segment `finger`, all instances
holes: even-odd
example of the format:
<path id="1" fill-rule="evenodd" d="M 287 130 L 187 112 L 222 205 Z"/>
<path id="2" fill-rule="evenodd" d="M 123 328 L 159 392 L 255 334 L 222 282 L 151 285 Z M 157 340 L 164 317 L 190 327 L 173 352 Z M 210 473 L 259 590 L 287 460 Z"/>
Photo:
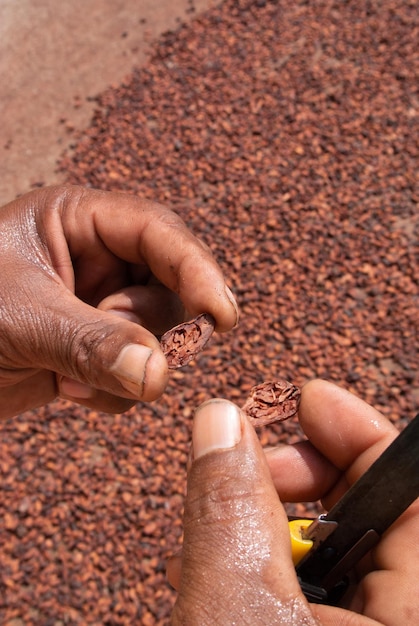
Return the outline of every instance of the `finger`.
<path id="1" fill-rule="evenodd" d="M 320 499 L 332 488 L 342 473 L 335 466 L 308 441 L 303 441 L 290 445 L 283 445 L 266 450 L 266 457 L 274 484 L 281 501 L 286 502 L 312 502 Z"/>
<path id="2" fill-rule="evenodd" d="M 138 401 L 134 399 L 129 399 L 114 395 L 67 377 L 61 376 L 57 376 L 57 382 L 58 396 L 71 401 L 76 402 L 94 410 L 110 413 L 122 413 L 129 410 Z"/>
<path id="3" fill-rule="evenodd" d="M 168 378 L 167 362 L 154 335 L 139 325 L 106 312 L 98 310 L 82 302 L 52 276 L 44 276 L 35 271 L 32 276 L 30 267 L 26 273 L 26 279 L 31 286 L 24 299 L 16 303 L 10 303 L 9 312 L 11 319 L 25 320 L 19 326 L 19 334 L 6 332 L 2 337 L 2 360 L 7 364 L 11 383 L 14 373 L 30 364 L 35 368 L 47 370 L 115 396 L 132 400 L 151 401 L 160 396 L 166 386 Z"/>
<path id="4" fill-rule="evenodd" d="M 137 400 L 131 400 L 108 393 L 99 389 L 94 388 L 89 385 L 65 376 L 57 376 L 57 386 L 60 397 L 74 401 L 93 409 L 113 413 L 121 413 L 126 411 L 134 405 Z M 127 319 L 137 324 L 143 325 L 140 312 L 135 307 L 136 299 L 143 300 L 138 293 L 143 288 L 126 288 L 128 289 L 108 297 L 99 304 L 98 309 L 106 311 L 120 318 Z M 160 299 L 159 296 L 162 290 L 167 291 L 163 286 L 154 286 L 157 291 L 157 298 L 154 298 L 153 304 Z M 147 289 L 143 299 L 148 303 L 151 299 Z M 156 334 L 157 325 L 154 329 L 154 333 Z"/>
<path id="5" fill-rule="evenodd" d="M 178 215 L 157 203 L 124 194 L 69 188 L 61 198 L 64 235 L 69 243 L 71 253 L 80 259 L 87 254 L 96 258 L 100 249 L 100 259 L 107 259 L 109 253 L 132 264 L 146 265 L 161 282 L 178 295 L 187 310 L 194 316 L 203 312 L 211 313 L 216 321 L 216 330 L 222 332 L 230 329 L 237 323 L 238 311 L 235 300 L 226 284 L 220 268 L 207 248 L 191 233 Z"/>
<path id="6" fill-rule="evenodd" d="M 185 310 L 178 296 L 163 285 L 128 287 L 109 296 L 99 303 L 98 309 L 110 312 L 135 322 L 141 325 L 157 336 L 164 334 L 167 330 L 184 321 L 186 317 Z"/>
<path id="7" fill-rule="evenodd" d="M 166 573 L 168 581 L 175 590 L 179 590 L 180 586 L 181 573 L 182 561 L 182 554 L 180 553 L 173 556 L 168 559 L 166 567 Z"/>
<path id="8" fill-rule="evenodd" d="M 153 322 L 151 318 L 151 308 L 157 305 L 157 310 L 162 309 L 158 305 L 164 292 L 167 300 L 167 289 L 162 286 L 155 285 L 151 289 L 151 295 L 148 288 L 128 288 L 106 298 L 99 304 L 98 309 L 106 311 L 120 318 L 127 319 L 143 326 L 145 321 L 154 326 L 150 329 L 154 334 L 158 334 L 159 324 L 164 322 Z M 57 386 L 60 397 L 74 401 L 93 409 L 113 413 L 121 413 L 126 411 L 134 405 L 136 401 L 113 395 L 102 390 L 65 376 L 57 376 Z"/>
<path id="9" fill-rule="evenodd" d="M 73 297 L 62 314 L 67 329 L 72 327 L 72 339 L 69 346 L 65 337 L 58 336 L 53 346 L 56 350 L 50 356 L 56 361 L 63 360 L 61 368 L 65 367 L 65 375 L 114 396 L 136 400 L 151 401 L 160 396 L 163 392 L 168 380 L 167 362 L 154 335 L 141 326 L 106 312 L 99 311 L 85 305 Z M 58 324 L 57 333 L 62 329 Z M 58 368 L 54 371 L 63 372 Z"/>
<path id="10" fill-rule="evenodd" d="M 375 618 L 379 623 L 398 624 L 415 626 L 418 622 L 417 618 L 419 614 L 419 602 L 417 592 L 417 583 L 419 552 L 419 546 L 417 540 L 419 529 L 419 501 L 415 501 L 385 534 L 382 540 L 373 551 L 373 558 L 375 569 L 364 578 L 362 586 L 362 593 L 366 614 Z"/>
<path id="11" fill-rule="evenodd" d="M 194 596 L 194 610 L 207 614 L 213 609 L 219 614 L 221 600 L 234 612 L 238 597 L 245 597 L 249 606 L 258 606 L 263 595 L 265 609 L 275 607 L 276 615 L 281 598 L 294 607 L 292 600 L 298 599 L 305 606 L 292 561 L 290 539 L 286 515 L 274 488 L 263 452 L 251 425 L 231 402 L 215 400 L 204 404 L 196 412 L 193 429 L 193 460 L 189 473 L 184 519 L 184 538 L 178 607 L 187 602 L 189 592 Z M 228 623 L 233 623 L 235 617 L 230 612 Z M 290 620 L 291 613 L 287 613 L 286 619 Z M 276 623 L 292 623 L 285 620 Z"/>
<path id="12" fill-rule="evenodd" d="M 398 434 L 397 429 L 382 414 L 362 400 L 349 392 L 331 383 L 321 380 L 316 380 L 308 383 L 303 387 L 299 412 L 299 419 L 305 433 L 315 447 L 338 468 L 347 472 L 348 479 L 352 482 L 358 478 L 384 450 Z"/>
<path id="13" fill-rule="evenodd" d="M 51 401 L 56 397 L 57 393 L 53 374 L 47 373 L 40 371 L 34 371 L 32 374 L 22 379 L 17 383 L 8 387 L 1 387 L 0 419 L 4 419 L 23 412 L 30 409 L 34 409 Z"/>
<path id="14" fill-rule="evenodd" d="M 336 500 L 376 459 L 398 434 L 397 429 L 375 409 L 349 392 L 323 380 L 314 380 L 306 384 L 302 389 L 301 401 L 299 409 L 299 422 L 310 441 L 296 446 L 285 446 L 267 453 L 274 481 L 280 497 L 291 501 L 306 500 L 315 500 L 323 497 L 336 484 L 331 499 Z M 343 473 L 343 478 L 336 482 Z M 289 472 L 291 466 L 293 471 Z"/>
<path id="15" fill-rule="evenodd" d="M 336 607 L 323 605 L 312 605 L 312 611 L 321 626 L 381 626 L 385 623 L 389 624 L 392 623 L 396 624 L 399 622 L 395 622 L 385 621 L 387 622 L 376 621 L 376 619 L 371 619 L 362 615 L 358 615 L 358 612 L 348 611 Z"/>

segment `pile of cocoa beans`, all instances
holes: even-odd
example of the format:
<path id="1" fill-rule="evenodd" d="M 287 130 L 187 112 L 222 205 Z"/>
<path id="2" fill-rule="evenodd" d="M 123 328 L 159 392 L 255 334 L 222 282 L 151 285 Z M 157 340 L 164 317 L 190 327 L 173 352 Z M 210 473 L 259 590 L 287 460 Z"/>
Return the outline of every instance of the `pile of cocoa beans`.
<path id="1" fill-rule="evenodd" d="M 1 424 L 0 450 L 0 622 L 8 626 L 95 626 L 167 624 L 175 595 L 165 580 L 165 558 L 180 547 L 185 474 L 193 409 L 209 397 L 224 396 L 242 405 L 255 384 L 285 379 L 299 387 L 312 377 L 322 377 L 342 385 L 367 400 L 400 427 L 417 412 L 419 403 L 418 346 L 419 327 L 418 94 L 419 57 L 417 53 L 418 11 L 414 0 L 383 0 L 379 3 L 330 0 L 324 2 L 227 0 L 157 41 L 148 63 L 97 98 L 97 109 L 89 128 L 73 139 L 73 148 L 59 163 L 70 183 L 143 195 L 171 206 L 212 249 L 241 307 L 241 324 L 227 335 L 213 335 L 204 350 L 186 366 L 172 371 L 169 387 L 161 400 L 117 416 L 100 414 L 61 401 Z M 262 443 L 292 442 L 301 436 L 297 417 L 260 429 Z"/>

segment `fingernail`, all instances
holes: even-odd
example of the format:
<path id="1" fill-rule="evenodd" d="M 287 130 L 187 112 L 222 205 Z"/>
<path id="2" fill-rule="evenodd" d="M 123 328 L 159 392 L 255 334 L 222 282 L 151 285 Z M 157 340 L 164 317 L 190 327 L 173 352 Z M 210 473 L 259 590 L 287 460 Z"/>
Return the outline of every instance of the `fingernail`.
<path id="1" fill-rule="evenodd" d="M 238 408 L 232 403 L 228 401 L 220 399 L 215 399 L 204 403 L 196 410 L 194 419 L 192 440 L 193 442 L 193 450 L 194 460 L 211 452 L 223 449 L 230 449 L 236 446 L 239 442 L 241 438 L 241 417 Z"/>
<path id="2" fill-rule="evenodd" d="M 126 390 L 140 398 L 143 393 L 147 364 L 153 353 L 152 348 L 138 344 L 129 344 L 122 349 L 110 371 L 115 375 Z"/>
<path id="3" fill-rule="evenodd" d="M 94 394 L 94 389 L 90 386 L 73 379 L 63 376 L 59 382 L 59 389 L 60 395 L 72 398 L 79 399 L 85 399 L 92 398 Z"/>
<path id="4" fill-rule="evenodd" d="M 225 291 L 227 296 L 229 300 L 233 306 L 236 314 L 236 321 L 235 325 L 237 325 L 239 321 L 239 308 L 237 304 L 236 300 L 231 290 L 228 286 L 225 286 Z"/>

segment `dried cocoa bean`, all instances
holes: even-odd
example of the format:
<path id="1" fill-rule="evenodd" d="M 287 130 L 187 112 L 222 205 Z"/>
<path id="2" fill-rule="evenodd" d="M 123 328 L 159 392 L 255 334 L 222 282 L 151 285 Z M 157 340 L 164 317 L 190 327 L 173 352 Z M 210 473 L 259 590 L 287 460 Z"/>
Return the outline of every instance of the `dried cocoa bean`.
<path id="1" fill-rule="evenodd" d="M 215 320 L 210 314 L 202 314 L 188 322 L 179 324 L 165 333 L 161 338 L 160 343 L 168 362 L 169 369 L 176 369 L 182 367 L 195 358 L 198 353 L 202 351 L 212 335 L 215 327 Z"/>
<path id="2" fill-rule="evenodd" d="M 297 413 L 300 401 L 301 393 L 300 389 L 290 382 L 283 380 L 273 382 L 267 382 L 254 386 L 251 390 L 248 398 L 242 407 L 242 409 L 255 427 L 261 427 L 279 421 L 283 421 L 292 417 Z"/>

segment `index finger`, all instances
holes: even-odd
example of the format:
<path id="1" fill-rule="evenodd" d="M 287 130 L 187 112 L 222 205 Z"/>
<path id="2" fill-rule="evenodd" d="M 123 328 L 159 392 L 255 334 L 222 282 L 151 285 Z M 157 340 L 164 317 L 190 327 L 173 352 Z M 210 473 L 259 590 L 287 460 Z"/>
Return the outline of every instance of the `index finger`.
<path id="1" fill-rule="evenodd" d="M 319 499 L 328 494 L 328 504 L 336 501 L 350 485 L 361 476 L 397 435 L 398 431 L 388 420 L 372 407 L 346 390 L 324 380 L 312 380 L 302 388 L 301 401 L 299 409 L 299 421 L 309 440 L 292 446 L 282 446 L 268 451 L 267 456 L 274 482 L 281 499 L 288 501 L 311 501 Z"/>
<path id="2" fill-rule="evenodd" d="M 343 471 L 349 472 L 348 479 L 352 482 L 362 474 L 392 441 L 398 434 L 397 429 L 380 413 L 361 399 L 355 396 L 346 390 L 324 380 L 312 380 L 303 387 L 299 415 L 300 422 L 305 433 L 312 443 L 334 466 Z"/>
<path id="3" fill-rule="evenodd" d="M 209 313 L 216 319 L 216 330 L 220 332 L 229 330 L 237 323 L 238 311 L 234 298 L 226 284 L 221 270 L 208 248 L 195 237 L 176 213 L 157 203 L 126 194 L 93 190 L 81 190 L 74 198 L 74 192 L 65 199 L 64 226 L 72 240 L 72 245 L 84 250 L 88 246 L 105 246 L 114 256 L 132 264 L 145 264 L 156 277 L 171 290 L 177 293 L 188 312 L 193 316 L 204 312 Z"/>

